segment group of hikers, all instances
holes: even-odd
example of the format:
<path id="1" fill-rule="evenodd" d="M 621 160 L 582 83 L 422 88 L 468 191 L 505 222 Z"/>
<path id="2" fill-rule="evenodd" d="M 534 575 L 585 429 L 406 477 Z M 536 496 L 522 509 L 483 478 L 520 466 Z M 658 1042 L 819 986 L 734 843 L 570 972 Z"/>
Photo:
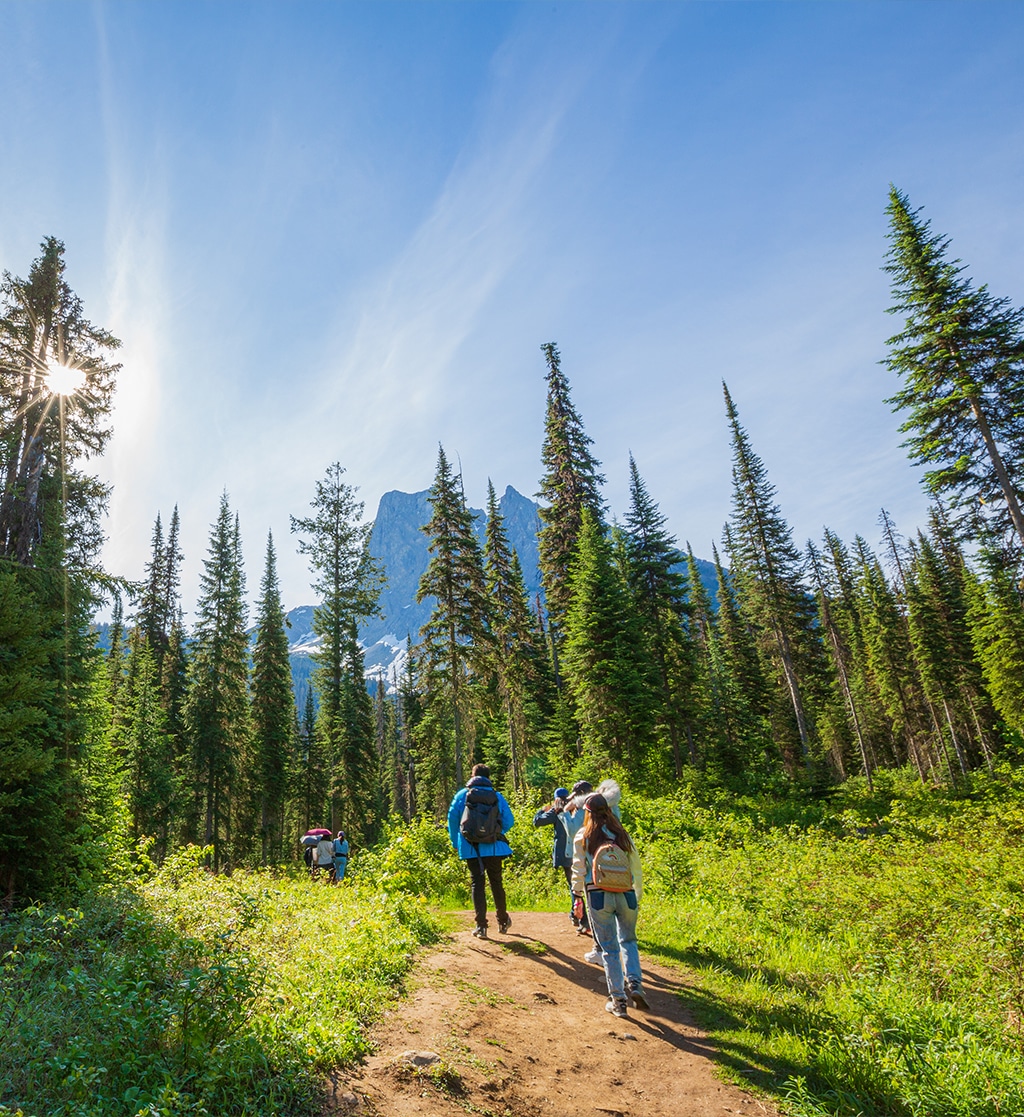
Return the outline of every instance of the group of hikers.
<path id="1" fill-rule="evenodd" d="M 617 1017 L 627 1017 L 629 1008 L 650 1009 L 642 979 L 636 929 L 642 886 L 640 858 L 619 817 L 620 788 L 614 780 L 606 780 L 595 790 L 589 782 L 579 781 L 570 789 L 557 787 L 551 804 L 535 813 L 534 826 L 554 826 L 552 864 L 564 872 L 571 899 L 570 917 L 579 934 L 593 937 L 593 947 L 583 955 L 586 961 L 603 966 L 608 992 L 605 1009 Z M 502 860 L 513 853 L 504 835 L 514 826 L 514 816 L 505 798 L 493 786 L 488 765 L 476 764 L 467 785 L 455 794 L 448 813 L 449 837 L 460 859 L 467 863 L 471 877 L 475 922 L 474 937 L 488 938 L 486 886 L 490 883 L 499 933 L 506 934 L 511 926 L 502 876 Z"/>
<path id="2" fill-rule="evenodd" d="M 331 830 L 324 828 L 315 828 L 308 831 L 300 840 L 304 850 L 304 860 L 312 878 L 323 880 L 329 883 L 339 883 L 344 879 L 350 853 L 350 847 L 344 831 L 340 829 L 334 837 Z"/>

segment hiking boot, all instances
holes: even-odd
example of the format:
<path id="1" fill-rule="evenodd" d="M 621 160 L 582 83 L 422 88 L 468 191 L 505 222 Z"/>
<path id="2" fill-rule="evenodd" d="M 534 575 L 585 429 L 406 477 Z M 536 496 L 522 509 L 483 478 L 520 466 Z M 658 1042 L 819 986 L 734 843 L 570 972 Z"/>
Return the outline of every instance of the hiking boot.
<path id="1" fill-rule="evenodd" d="M 598 965 L 603 965 L 603 958 L 601 950 L 600 950 L 595 947 L 584 955 L 584 961 Z"/>
<path id="2" fill-rule="evenodd" d="M 625 997 L 612 997 L 606 1003 L 605 1007 L 606 1011 L 619 1018 L 628 1018 L 628 1004 Z"/>
<path id="3" fill-rule="evenodd" d="M 498 929 L 501 934 L 507 934 L 512 924 L 511 917 L 507 915 L 503 919 L 499 919 L 498 924 Z"/>
<path id="4" fill-rule="evenodd" d="M 633 1005 L 645 1011 L 650 1011 L 650 1007 L 645 990 L 639 981 L 634 980 L 628 983 L 628 996 Z"/>
<path id="5" fill-rule="evenodd" d="M 487 926 L 483 925 L 475 928 L 472 932 L 473 936 L 482 939 L 488 939 Z"/>

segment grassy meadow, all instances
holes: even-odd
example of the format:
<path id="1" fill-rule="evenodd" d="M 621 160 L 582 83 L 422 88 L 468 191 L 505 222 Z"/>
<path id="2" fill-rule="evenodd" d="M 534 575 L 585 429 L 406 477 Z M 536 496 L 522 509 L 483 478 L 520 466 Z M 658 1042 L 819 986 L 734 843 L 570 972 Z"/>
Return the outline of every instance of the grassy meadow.
<path id="1" fill-rule="evenodd" d="M 648 799 L 626 794 L 623 814 L 645 860 L 646 891 L 639 930 L 646 955 L 687 968 L 692 980 L 685 997 L 717 1044 L 725 1074 L 772 1097 L 794 1117 L 900 1114 L 940 1117 L 1024 1115 L 1024 788 L 1007 773 L 957 794 L 924 788 L 902 775 L 880 778 L 873 795 L 855 781 L 827 798 L 770 795 L 737 797 L 696 781 L 671 797 Z M 367 1029 L 400 988 L 417 950 L 443 934 L 443 909 L 468 905 L 467 879 L 440 826 L 421 822 L 393 828 L 378 848 L 357 854 L 344 887 L 316 886 L 300 875 L 237 872 L 230 878 L 209 876 L 183 854 L 142 882 L 92 897 L 67 910 L 31 909 L 0 922 L 0 1112 L 46 1117 L 314 1114 L 325 1075 L 365 1052 Z M 549 865 L 551 830 L 530 828 L 531 804 L 520 803 L 508 878 L 511 908 L 561 908 L 564 887 Z"/>

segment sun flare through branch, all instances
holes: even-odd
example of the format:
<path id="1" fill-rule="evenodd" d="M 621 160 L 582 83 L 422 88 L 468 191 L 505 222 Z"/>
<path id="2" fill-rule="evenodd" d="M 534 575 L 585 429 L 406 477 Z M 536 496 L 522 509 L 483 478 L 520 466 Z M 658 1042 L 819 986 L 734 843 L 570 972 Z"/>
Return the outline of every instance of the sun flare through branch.
<path id="1" fill-rule="evenodd" d="M 86 379 L 84 370 L 66 365 L 53 361 L 48 361 L 46 371 L 46 381 L 49 392 L 54 395 L 69 396 L 76 394 L 85 386 Z"/>

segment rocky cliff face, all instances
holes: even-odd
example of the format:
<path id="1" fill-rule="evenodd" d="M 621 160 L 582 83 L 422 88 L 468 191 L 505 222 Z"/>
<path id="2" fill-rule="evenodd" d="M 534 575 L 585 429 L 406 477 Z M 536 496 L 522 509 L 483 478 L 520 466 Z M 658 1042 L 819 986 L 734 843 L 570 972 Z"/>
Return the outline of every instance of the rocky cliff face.
<path id="1" fill-rule="evenodd" d="M 431 597 L 417 604 L 416 597 L 419 581 L 429 562 L 428 539 L 421 529 L 430 519 L 427 490 L 412 494 L 393 491 L 382 495 L 370 540 L 370 552 L 383 563 L 389 581 L 380 599 L 382 617 L 369 619 L 360 629 L 360 640 L 367 649 L 389 635 L 403 646 L 408 635 L 415 641 L 435 605 Z M 538 505 L 509 486 L 499 501 L 510 543 L 518 552 L 528 590 L 532 596 L 540 590 L 537 539 L 539 527 Z M 482 549 L 486 528 L 486 516 L 483 510 L 471 509 Z"/>

